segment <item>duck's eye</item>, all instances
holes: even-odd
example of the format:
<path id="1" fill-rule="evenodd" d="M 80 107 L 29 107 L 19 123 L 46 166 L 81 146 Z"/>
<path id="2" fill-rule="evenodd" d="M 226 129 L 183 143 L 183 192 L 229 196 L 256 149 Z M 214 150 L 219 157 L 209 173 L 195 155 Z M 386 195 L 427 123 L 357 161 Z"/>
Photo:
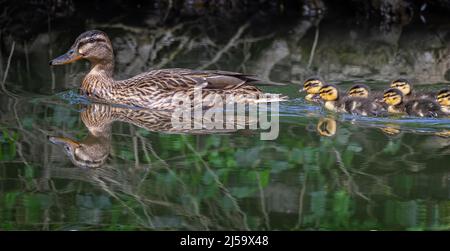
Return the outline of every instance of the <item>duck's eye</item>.
<path id="1" fill-rule="evenodd" d="M 70 151 L 70 147 L 66 145 L 65 144 L 64 148 L 66 151 Z"/>

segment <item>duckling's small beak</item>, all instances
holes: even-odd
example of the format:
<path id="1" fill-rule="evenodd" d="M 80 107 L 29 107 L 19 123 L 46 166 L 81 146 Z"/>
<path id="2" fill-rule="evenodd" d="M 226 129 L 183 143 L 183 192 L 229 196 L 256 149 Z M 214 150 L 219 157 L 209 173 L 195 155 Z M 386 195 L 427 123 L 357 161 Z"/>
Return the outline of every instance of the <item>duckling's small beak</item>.
<path id="1" fill-rule="evenodd" d="M 58 137 L 48 136 L 48 140 L 52 143 L 58 145 L 69 145 L 75 148 L 79 146 L 79 143 L 69 138 L 63 137 Z"/>
<path id="2" fill-rule="evenodd" d="M 318 101 L 321 100 L 320 94 L 315 94 L 312 96 L 312 100 L 314 101 Z"/>
<path id="3" fill-rule="evenodd" d="M 82 58 L 80 54 L 77 53 L 72 49 L 66 53 L 54 59 L 49 62 L 49 65 L 62 65 L 71 63 L 76 61 Z"/>

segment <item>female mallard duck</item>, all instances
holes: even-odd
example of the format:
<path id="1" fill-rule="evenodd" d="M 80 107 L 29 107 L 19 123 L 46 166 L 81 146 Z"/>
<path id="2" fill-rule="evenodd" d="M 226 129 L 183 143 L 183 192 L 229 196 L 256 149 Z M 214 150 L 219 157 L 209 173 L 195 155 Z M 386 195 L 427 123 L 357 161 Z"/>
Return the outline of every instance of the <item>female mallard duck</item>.
<path id="1" fill-rule="evenodd" d="M 381 114 L 379 105 L 375 104 L 371 100 L 367 98 L 355 97 L 350 96 L 342 97 L 339 90 L 336 85 L 328 84 L 323 86 L 320 90 L 320 96 L 324 103 L 324 107 L 329 110 L 337 112 L 345 112 L 350 113 L 354 115 L 364 115 L 362 116 L 372 115 L 376 116 Z"/>
<path id="2" fill-rule="evenodd" d="M 441 107 L 441 111 L 446 114 L 449 115 L 450 115 L 450 89 L 441 89 L 437 94 L 436 98 Z"/>
<path id="3" fill-rule="evenodd" d="M 319 93 L 320 89 L 324 84 L 323 80 L 321 78 L 317 77 L 313 77 L 306 79 L 303 84 L 303 88 L 298 91 L 301 92 L 306 91 L 307 95 L 304 98 L 308 101 L 314 102 L 318 102 L 320 99 Z"/>
<path id="4" fill-rule="evenodd" d="M 424 99 L 422 98 L 428 99 L 432 99 L 434 96 L 434 94 L 430 92 L 422 92 L 418 93 L 413 91 L 412 89 L 413 87 L 411 83 L 406 79 L 398 79 L 391 82 L 390 87 L 393 88 L 400 90 L 402 92 L 404 99 L 405 102 L 410 100 L 417 99 Z"/>
<path id="5" fill-rule="evenodd" d="M 113 80 L 114 58 L 112 45 L 106 33 L 96 30 L 83 32 L 76 40 L 68 52 L 50 61 L 50 65 L 64 65 L 82 59 L 88 60 L 91 65 L 90 72 L 84 77 L 81 87 L 81 92 L 91 98 L 107 103 L 115 103 L 138 107 L 156 109 L 174 109 L 178 102 L 172 102 L 172 97 L 181 94 L 185 97 L 193 98 L 195 87 L 201 87 L 203 100 L 220 94 L 224 101 L 227 94 L 234 95 L 234 102 L 256 102 L 264 93 L 254 84 L 276 84 L 274 83 L 265 83 L 253 76 L 240 73 L 221 71 L 203 71 L 184 69 L 163 69 L 146 72 L 125 80 Z M 280 101 L 276 99 L 270 100 L 270 98 L 263 101 Z"/>
<path id="6" fill-rule="evenodd" d="M 428 117 L 437 117 L 442 116 L 441 108 L 439 104 L 429 99 L 415 99 L 407 101 L 404 101 L 403 93 L 399 89 L 391 88 L 385 91 L 383 101 L 388 105 L 387 112 L 394 114 L 407 114 L 411 116 Z"/>

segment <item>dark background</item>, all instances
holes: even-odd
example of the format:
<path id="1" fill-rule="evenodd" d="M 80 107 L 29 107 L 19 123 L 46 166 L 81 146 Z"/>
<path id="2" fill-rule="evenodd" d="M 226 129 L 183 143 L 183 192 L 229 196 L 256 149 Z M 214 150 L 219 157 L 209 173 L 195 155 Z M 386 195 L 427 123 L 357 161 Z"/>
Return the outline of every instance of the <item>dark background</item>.
<path id="1" fill-rule="evenodd" d="M 437 16 L 446 17 L 450 12 L 450 1 L 440 0 L 433 1 L 421 0 L 347 0 L 343 1 L 331 0 L 279 0 L 275 1 L 267 0 L 184 0 L 160 1 L 122 1 L 118 0 L 108 1 L 18 1 L 7 0 L 0 3 L 2 11 L 0 18 L 1 30 L 3 36 L 11 35 L 18 38 L 28 38 L 39 32 L 48 30 L 49 20 L 53 29 L 66 29 L 76 27 L 85 22 L 106 22 L 110 23 L 119 22 L 140 26 L 166 25 L 208 16 L 219 17 L 223 19 L 238 21 L 244 21 L 250 19 L 258 19 L 270 22 L 274 20 L 288 22 L 303 17 L 325 16 L 326 18 L 341 19 L 352 19 L 354 23 L 365 22 L 387 24 L 407 22 L 412 18 L 417 18 L 433 15 L 436 22 Z M 142 21 L 152 15 L 152 23 Z"/>

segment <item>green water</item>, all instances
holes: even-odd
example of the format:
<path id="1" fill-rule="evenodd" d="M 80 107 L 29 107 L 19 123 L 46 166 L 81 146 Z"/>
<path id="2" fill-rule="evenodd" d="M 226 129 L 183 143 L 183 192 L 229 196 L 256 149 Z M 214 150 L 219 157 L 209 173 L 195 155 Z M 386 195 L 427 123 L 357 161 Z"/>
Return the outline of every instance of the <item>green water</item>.
<path id="1" fill-rule="evenodd" d="M 65 51 L 80 32 L 75 29 L 39 33 L 31 39 L 17 40 L 0 100 L 0 230 L 26 229 L 33 230 L 334 230 L 450 230 L 450 119 L 386 118 L 368 118 L 332 114 L 304 101 L 295 83 L 284 87 L 268 87 L 263 90 L 289 95 L 290 100 L 280 103 L 280 132 L 277 140 L 261 142 L 258 131 L 246 130 L 223 134 L 194 135 L 185 133 L 175 134 L 148 130 L 119 120 L 112 124 L 112 134 L 106 163 L 99 168 L 87 169 L 76 167 L 60 147 L 49 142 L 47 136 L 66 136 L 79 141 L 88 136 L 88 130 L 80 118 L 80 112 L 91 104 L 74 94 L 88 66 L 80 62 L 66 67 L 50 68 L 47 61 Z M 446 69 L 435 55 L 447 55 L 447 47 L 429 43 L 431 50 L 418 46 L 439 28 L 428 32 L 428 28 L 420 26 L 412 31 L 407 29 L 392 42 L 381 41 L 364 27 L 338 33 L 333 22 L 323 24 L 314 56 L 310 53 L 316 30 L 299 21 L 266 38 L 256 30 L 266 29 L 257 23 L 254 34 L 243 35 L 260 38 L 253 44 L 243 41 L 213 63 L 208 63 L 235 34 L 239 27 L 236 23 L 224 31 L 210 31 L 212 42 L 190 33 L 195 27 L 182 28 L 187 35 L 161 37 L 153 35 L 162 30 L 141 28 L 147 33 L 135 33 L 117 28 L 104 28 L 113 38 L 117 56 L 116 73 L 122 79 L 152 67 L 177 67 L 218 69 L 257 73 L 274 81 L 299 83 L 309 74 L 319 74 L 345 89 L 356 80 L 367 82 L 375 90 L 383 90 L 388 82 L 401 73 L 421 83 L 436 83 L 431 85 L 418 85 L 417 89 L 436 90 L 445 86 Z M 5 38 L 2 54 L 2 70 L 6 68 L 12 43 Z M 148 47 L 154 41 L 163 45 L 155 55 Z M 336 131 L 330 129 L 323 136 L 318 130 L 336 122 Z"/>

